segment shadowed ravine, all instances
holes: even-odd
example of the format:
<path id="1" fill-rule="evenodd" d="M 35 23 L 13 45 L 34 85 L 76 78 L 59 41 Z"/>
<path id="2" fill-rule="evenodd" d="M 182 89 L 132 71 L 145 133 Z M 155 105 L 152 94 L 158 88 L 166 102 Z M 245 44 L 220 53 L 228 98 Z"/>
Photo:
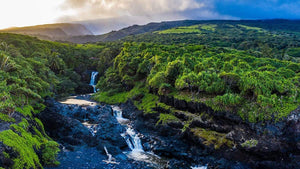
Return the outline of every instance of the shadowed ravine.
<path id="1" fill-rule="evenodd" d="M 144 140 L 151 140 L 148 132 L 146 135 L 137 132 L 132 121 L 123 117 L 121 108 L 117 106 L 104 105 L 100 105 L 95 102 L 89 100 L 90 95 L 84 95 L 80 96 L 73 96 L 63 101 L 57 102 L 55 100 L 51 99 L 46 100 L 47 108 L 40 116 L 41 120 L 45 123 L 45 128 L 50 136 L 60 143 L 61 152 L 59 153 L 58 160 L 62 164 L 56 168 L 140 168 L 172 168 L 168 161 L 173 160 L 169 158 L 167 159 L 154 154 L 152 150 L 155 146 Z M 190 168 L 190 166 L 186 166 L 186 168 Z"/>

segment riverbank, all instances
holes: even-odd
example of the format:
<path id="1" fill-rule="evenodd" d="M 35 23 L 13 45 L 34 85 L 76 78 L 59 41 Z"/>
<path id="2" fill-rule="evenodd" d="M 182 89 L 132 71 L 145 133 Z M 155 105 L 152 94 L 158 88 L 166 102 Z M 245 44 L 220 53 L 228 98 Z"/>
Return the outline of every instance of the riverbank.
<path id="1" fill-rule="evenodd" d="M 277 127 L 281 132 L 276 134 L 274 127 L 270 125 L 264 128 L 269 130 L 273 129 L 274 133 L 254 133 L 262 130 L 259 125 L 251 126 L 246 123 L 238 123 L 221 114 L 217 114 L 211 118 L 202 116 L 202 118 L 195 118 L 191 121 L 189 126 L 184 127 L 180 121 L 169 121 L 165 123 L 157 123 L 160 119 L 160 114 L 156 113 L 150 113 L 146 114 L 138 110 L 131 101 L 116 106 L 112 106 L 104 104 L 97 104 L 90 100 L 90 95 L 72 97 L 76 104 L 63 104 L 50 99 L 46 101 L 47 109 L 41 113 L 41 120 L 45 123 L 45 128 L 49 135 L 61 144 L 61 152 L 58 159 L 63 164 L 57 168 L 80 166 L 94 168 L 117 168 L 122 165 L 131 168 L 190 168 L 198 165 L 202 167 L 207 165 L 207 168 L 239 168 L 243 169 L 254 168 L 294 168 L 300 166 L 298 158 L 297 149 L 292 150 L 286 145 L 296 140 L 288 140 L 287 138 L 296 138 L 299 117 L 297 115 L 297 110 L 289 117 L 288 121 Z M 154 161 L 141 161 L 132 159 L 128 156 L 129 152 L 134 150 L 134 144 L 133 139 L 136 135 L 140 139 L 141 145 L 143 151 L 153 153 L 160 158 L 164 158 L 166 162 L 158 167 Z M 205 133 L 211 137 L 224 138 L 232 141 L 232 147 L 223 146 L 219 147 L 214 146 L 221 140 L 210 140 L 212 144 L 207 144 L 208 140 L 208 136 L 204 137 L 202 134 L 209 130 L 216 130 L 219 132 Z M 128 142 L 122 134 L 126 133 L 129 138 L 127 122 L 134 133 L 131 140 L 132 146 L 128 146 Z M 104 149 L 105 146 L 114 159 L 115 164 L 107 163 L 108 157 Z M 188 114 L 177 112 L 176 117 L 181 120 L 186 119 Z M 225 132 L 231 133 L 223 136 L 217 134 Z M 197 137 L 196 132 L 200 132 L 201 137 Z M 76 159 L 76 163 L 71 163 L 72 159 Z M 162 109 L 158 111 L 163 112 L 167 110 Z M 77 105 L 80 101 L 84 104 Z M 116 114 L 121 110 L 121 115 Z M 200 128 L 205 130 L 195 131 Z M 124 124 L 119 122 L 125 120 Z M 298 145 L 292 144 L 291 147 Z M 89 105 L 85 104 L 89 101 Z M 290 133 L 289 137 L 286 133 Z"/>
<path id="2" fill-rule="evenodd" d="M 154 158 L 148 158 L 149 155 L 143 151 L 142 146 L 140 148 L 135 148 L 136 144 L 134 139 L 130 139 L 130 137 L 138 137 L 138 134 L 134 133 L 134 129 L 130 129 L 120 124 L 115 116 L 112 107 L 108 105 L 97 105 L 93 102 L 89 100 L 89 95 L 67 98 L 66 102 L 62 101 L 59 103 L 49 97 L 46 101 L 47 109 L 40 114 L 40 118 L 45 124 L 45 128 L 49 135 L 60 144 L 61 151 L 58 156 L 58 161 L 62 164 L 56 168 L 126 168 L 130 169 L 143 168 L 165 168 L 168 163 L 157 163 L 158 160 L 154 161 Z M 130 135 L 126 132 L 127 130 L 131 131 Z M 130 125 L 129 119 L 126 125 Z M 128 142 L 133 145 L 129 146 L 128 147 Z M 109 155 L 111 155 L 112 159 L 109 159 Z M 125 133 L 127 136 L 121 136 Z M 108 152 L 104 152 L 106 148 Z M 160 158 L 156 157 L 153 153 L 153 157 Z M 85 104 L 89 102 L 90 105 Z"/>

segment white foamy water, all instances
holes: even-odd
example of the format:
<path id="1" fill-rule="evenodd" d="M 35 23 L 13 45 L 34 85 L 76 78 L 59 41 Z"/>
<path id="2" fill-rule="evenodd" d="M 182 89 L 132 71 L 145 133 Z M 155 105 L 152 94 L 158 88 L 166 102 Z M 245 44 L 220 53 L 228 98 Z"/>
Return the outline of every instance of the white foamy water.
<path id="1" fill-rule="evenodd" d="M 97 92 L 96 89 L 96 84 L 95 79 L 96 81 L 96 77 L 98 74 L 98 72 L 93 72 L 92 71 L 90 84 L 93 88 L 95 94 Z"/>
<path id="2" fill-rule="evenodd" d="M 123 153 L 127 155 L 127 157 L 137 161 L 142 161 L 153 164 L 164 166 L 162 165 L 166 162 L 163 160 L 158 156 L 151 152 L 145 152 L 143 148 L 141 140 L 139 136 L 141 135 L 135 131 L 130 124 L 130 120 L 122 117 L 122 110 L 117 106 L 112 106 L 114 113 L 115 116 L 119 123 L 125 127 L 126 129 L 126 131 L 120 135 L 125 139 L 125 140 L 127 144 L 131 151 Z M 157 168 L 161 168 L 162 167 L 156 166 Z"/>
<path id="3" fill-rule="evenodd" d="M 83 122 L 82 124 L 86 127 L 88 128 L 92 135 L 92 136 L 96 136 L 95 135 L 97 132 L 97 128 L 96 130 L 97 124 L 91 124 L 87 122 Z"/>
<path id="4" fill-rule="evenodd" d="M 207 169 L 207 166 L 203 166 L 200 165 L 196 166 L 192 166 L 191 169 Z"/>

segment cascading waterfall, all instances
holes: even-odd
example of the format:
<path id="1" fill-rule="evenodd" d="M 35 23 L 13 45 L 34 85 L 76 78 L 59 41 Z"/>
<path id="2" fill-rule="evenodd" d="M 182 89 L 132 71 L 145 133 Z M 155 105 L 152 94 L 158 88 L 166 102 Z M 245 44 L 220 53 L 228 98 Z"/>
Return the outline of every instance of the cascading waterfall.
<path id="1" fill-rule="evenodd" d="M 115 106 L 112 106 L 114 112 L 114 116 L 115 116 L 118 122 L 126 128 L 126 131 L 122 134 L 121 135 L 125 140 L 127 144 L 131 151 L 124 153 L 130 158 L 139 161 L 143 161 L 149 163 L 150 163 L 156 168 L 161 168 L 160 165 L 164 167 L 165 161 L 158 156 L 151 152 L 145 152 L 143 148 L 141 140 L 139 136 L 140 134 L 136 132 L 135 131 L 130 124 L 130 120 L 122 117 L 122 111 L 119 107 Z"/>
<path id="2" fill-rule="evenodd" d="M 119 123 L 123 125 L 125 125 L 129 123 L 130 122 L 129 119 L 123 118 L 122 113 L 122 111 L 115 107 L 114 108 L 114 115 Z"/>
<path id="3" fill-rule="evenodd" d="M 127 128 L 126 132 L 122 134 L 122 137 L 125 139 L 128 146 L 131 150 L 133 152 L 144 152 L 141 142 L 140 138 L 138 136 L 134 131 L 133 129 L 129 128 Z"/>
<path id="4" fill-rule="evenodd" d="M 131 151 L 138 152 L 144 152 L 141 142 L 141 141 L 138 135 L 128 124 L 130 122 L 129 119 L 123 118 L 122 113 L 122 111 L 117 107 L 113 107 L 114 113 L 115 116 L 118 122 L 123 125 L 126 125 L 126 132 L 120 135 L 125 139 L 125 140 L 128 146 L 131 150 Z"/>
<path id="5" fill-rule="evenodd" d="M 98 72 L 92 72 L 91 77 L 90 85 L 93 87 L 94 91 L 94 93 L 98 92 L 96 90 L 96 84 L 95 83 L 96 77 L 98 74 Z"/>

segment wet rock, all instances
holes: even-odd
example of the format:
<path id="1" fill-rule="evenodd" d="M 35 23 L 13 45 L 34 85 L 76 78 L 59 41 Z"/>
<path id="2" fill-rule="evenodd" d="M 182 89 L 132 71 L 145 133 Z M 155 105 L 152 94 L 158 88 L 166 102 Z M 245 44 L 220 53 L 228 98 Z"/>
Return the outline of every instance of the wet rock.
<path id="1" fill-rule="evenodd" d="M 128 148 L 124 138 L 119 135 L 125 132 L 125 128 L 121 126 L 113 115 L 113 112 L 111 107 L 107 105 L 90 106 L 83 108 L 77 105 L 66 105 L 58 103 L 52 99 L 46 101 L 48 107 L 44 111 L 39 114 L 39 117 L 45 125 L 46 130 L 50 136 L 63 144 L 67 146 L 70 145 L 74 146 L 81 145 L 86 145 L 92 147 L 97 147 L 104 155 L 105 153 L 103 148 L 105 145 L 112 155 L 121 154 L 123 150 Z M 97 124 L 95 128 L 96 132 L 95 136 L 92 135 L 90 130 L 80 122 L 86 121 L 86 120 L 93 124 Z"/>
<path id="2" fill-rule="evenodd" d="M 12 168 L 12 167 L 14 163 L 14 161 L 12 159 L 17 157 L 19 154 L 10 147 L 6 145 L 1 142 L 0 143 L 0 166 L 6 168 Z M 8 155 L 10 156 L 8 157 L 3 153 L 5 152 Z"/>
<path id="3" fill-rule="evenodd" d="M 189 169 L 191 168 L 191 164 L 184 161 L 180 161 L 175 159 L 173 159 L 169 161 L 167 165 L 167 169 L 180 169 L 178 168 L 183 169 Z"/>
<path id="4" fill-rule="evenodd" d="M 79 85 L 75 90 L 76 93 L 79 94 L 93 93 L 94 91 L 93 87 L 90 85 L 88 84 L 90 83 L 79 83 Z"/>
<path id="5" fill-rule="evenodd" d="M 115 117 L 113 116 L 111 111 L 104 111 L 106 112 L 102 112 L 98 117 L 97 124 L 98 124 L 96 136 L 99 140 L 103 140 L 106 142 L 108 142 L 114 146 L 118 147 L 120 149 L 128 148 L 126 142 L 122 136 L 120 134 L 124 133 L 125 132 L 125 128 L 119 124 Z"/>
<path id="6" fill-rule="evenodd" d="M 81 123 L 77 120 L 69 117 L 64 116 L 58 113 L 54 112 L 50 109 L 46 108 L 45 110 L 38 115 L 41 120 L 43 123 L 46 131 L 48 132 L 49 136 L 53 138 L 72 145 L 77 145 L 85 143 L 88 143 L 87 137 L 88 139 L 91 135 L 90 131 Z"/>
<path id="7" fill-rule="evenodd" d="M 182 129 L 184 125 L 182 122 L 170 122 L 166 124 L 173 128 L 178 129 Z M 177 134 L 177 133 L 176 132 L 176 134 Z"/>

